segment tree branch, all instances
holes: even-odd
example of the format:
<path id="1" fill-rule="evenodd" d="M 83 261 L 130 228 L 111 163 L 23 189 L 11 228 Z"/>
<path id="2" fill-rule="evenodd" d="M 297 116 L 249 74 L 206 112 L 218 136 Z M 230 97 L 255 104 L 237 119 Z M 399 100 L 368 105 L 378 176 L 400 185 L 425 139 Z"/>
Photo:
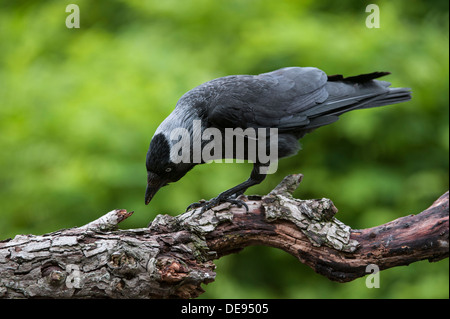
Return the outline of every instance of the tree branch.
<path id="1" fill-rule="evenodd" d="M 330 199 L 301 200 L 293 198 L 292 194 L 302 180 L 302 175 L 287 176 L 269 195 L 243 197 L 249 208 L 249 213 L 226 202 L 200 215 L 200 208 L 174 217 L 167 215 L 158 215 L 148 228 L 117 230 L 117 225 L 133 213 L 125 210 L 115 210 L 82 227 L 61 230 L 40 236 L 30 235 L 17 235 L 14 239 L 0 240 L 0 298 L 85 298 L 100 297 L 123 298 L 195 298 L 203 292 L 201 284 L 207 284 L 215 279 L 213 260 L 240 250 L 249 245 L 262 245 L 275 247 L 286 251 L 329 279 L 341 282 L 351 281 L 366 274 L 367 265 L 376 264 L 380 270 L 407 264 L 421 260 L 437 261 L 449 256 L 449 192 L 444 194 L 422 213 L 403 217 L 383 225 L 367 229 L 353 230 L 335 218 L 337 210 Z"/>

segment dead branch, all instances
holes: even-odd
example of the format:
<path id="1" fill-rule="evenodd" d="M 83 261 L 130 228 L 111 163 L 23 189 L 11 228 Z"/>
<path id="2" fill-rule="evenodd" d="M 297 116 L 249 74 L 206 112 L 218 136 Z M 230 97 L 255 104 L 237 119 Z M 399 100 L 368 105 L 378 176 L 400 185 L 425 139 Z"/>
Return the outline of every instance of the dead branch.
<path id="1" fill-rule="evenodd" d="M 0 240 L 0 298 L 104 298 L 195 298 L 203 292 L 201 285 L 214 281 L 215 277 L 213 260 L 252 245 L 263 245 L 279 248 L 293 255 L 319 273 L 332 280 L 344 282 L 366 275 L 366 265 L 376 264 L 380 270 L 412 263 L 421 260 L 437 261 L 449 257 L 449 192 L 445 193 L 427 209 L 419 214 L 406 216 L 383 225 L 367 229 L 353 230 L 335 218 L 337 210 L 330 199 L 298 200 L 291 195 L 301 181 L 302 175 L 287 176 L 269 195 L 243 197 L 249 208 L 249 212 L 226 203 L 200 214 L 200 208 L 174 217 L 167 215 L 158 215 L 148 228 L 117 230 L 117 225 L 133 213 L 125 210 L 115 210 L 82 227 L 61 230 L 45 235 L 17 235 L 14 239 Z"/>

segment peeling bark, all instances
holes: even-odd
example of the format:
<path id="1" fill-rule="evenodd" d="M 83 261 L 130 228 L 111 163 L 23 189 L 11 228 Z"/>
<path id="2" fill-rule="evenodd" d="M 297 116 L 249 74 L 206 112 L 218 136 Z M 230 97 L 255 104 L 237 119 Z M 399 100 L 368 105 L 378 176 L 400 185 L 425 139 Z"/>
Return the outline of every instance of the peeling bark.
<path id="1" fill-rule="evenodd" d="M 351 281 L 366 274 L 366 265 L 376 264 L 381 270 L 422 260 L 436 261 L 449 256 L 449 223 L 448 192 L 443 195 L 431 206 L 420 214 L 403 217 L 383 225 L 367 229 L 353 230 L 335 218 L 337 210 L 330 199 L 301 200 L 291 197 L 301 180 L 302 175 L 287 176 L 269 195 L 243 197 L 249 208 L 249 213 L 226 202 L 200 215 L 200 208 L 177 216 L 158 215 L 148 228 L 117 230 L 117 224 L 134 213 L 123 210 L 115 210 L 82 227 L 61 230 L 40 236 L 30 235 L 18 235 L 13 239 L 0 241 L 0 298 L 195 298 L 203 292 L 201 285 L 214 281 L 215 276 L 213 260 L 240 250 L 249 245 L 262 245 L 275 247 L 286 251 L 329 279 L 341 282 Z"/>

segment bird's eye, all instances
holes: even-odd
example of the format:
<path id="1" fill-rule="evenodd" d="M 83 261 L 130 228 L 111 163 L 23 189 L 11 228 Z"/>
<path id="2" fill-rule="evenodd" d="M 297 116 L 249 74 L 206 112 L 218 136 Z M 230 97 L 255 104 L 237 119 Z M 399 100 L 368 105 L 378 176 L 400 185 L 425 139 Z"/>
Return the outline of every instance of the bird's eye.
<path id="1" fill-rule="evenodd" d="M 165 169 L 165 172 L 169 172 L 173 169 L 169 167 Z"/>

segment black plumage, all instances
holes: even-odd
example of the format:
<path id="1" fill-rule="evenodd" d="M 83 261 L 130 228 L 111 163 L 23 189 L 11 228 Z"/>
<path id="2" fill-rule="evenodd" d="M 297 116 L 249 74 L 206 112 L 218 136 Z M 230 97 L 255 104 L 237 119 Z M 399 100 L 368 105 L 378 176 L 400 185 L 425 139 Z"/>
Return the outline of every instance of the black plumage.
<path id="1" fill-rule="evenodd" d="M 390 73 L 386 72 L 376 72 L 349 77 L 338 75 L 327 76 L 322 70 L 310 67 L 289 67 L 257 75 L 232 75 L 209 81 L 185 93 L 178 102 L 175 109 L 159 126 L 150 144 L 146 161 L 148 180 L 145 201 L 147 205 L 158 189 L 170 182 L 177 181 L 196 165 L 202 163 L 193 161 L 194 153 L 205 147 L 207 141 L 199 141 L 203 131 L 208 128 L 214 128 L 222 132 L 229 128 L 278 129 L 278 159 L 295 154 L 299 149 L 298 139 L 317 128 L 337 121 L 340 115 L 352 110 L 375 107 L 407 101 L 411 98 L 410 90 L 405 88 L 391 88 L 389 83 L 375 79 Z M 250 186 L 260 183 L 265 177 L 260 168 L 266 164 L 256 160 L 250 178 L 246 181 L 220 194 L 215 198 L 203 204 L 205 209 L 224 201 L 243 204 L 235 199 Z M 176 128 L 184 128 L 189 132 L 191 153 L 188 161 L 175 164 L 173 148 L 178 141 L 172 139 L 171 134 Z M 201 123 L 201 130 L 195 129 L 195 121 Z M 193 146 L 197 140 L 201 145 L 200 149 Z"/>

